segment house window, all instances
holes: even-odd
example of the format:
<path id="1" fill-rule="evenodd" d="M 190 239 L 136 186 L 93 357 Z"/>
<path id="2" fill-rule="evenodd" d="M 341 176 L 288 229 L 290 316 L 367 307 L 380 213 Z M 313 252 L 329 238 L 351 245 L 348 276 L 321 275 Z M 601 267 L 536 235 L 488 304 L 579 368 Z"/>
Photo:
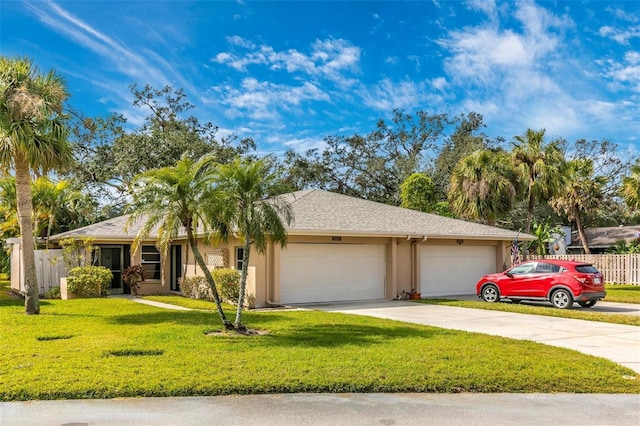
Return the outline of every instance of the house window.
<path id="1" fill-rule="evenodd" d="M 236 268 L 238 271 L 242 271 L 243 266 L 244 252 L 244 248 L 242 247 L 236 247 Z"/>
<path id="2" fill-rule="evenodd" d="M 142 258 L 141 265 L 145 272 L 145 277 L 148 279 L 160 279 L 160 269 L 161 271 L 160 262 L 160 253 L 158 249 L 154 246 L 149 245 L 147 246 L 142 246 Z"/>

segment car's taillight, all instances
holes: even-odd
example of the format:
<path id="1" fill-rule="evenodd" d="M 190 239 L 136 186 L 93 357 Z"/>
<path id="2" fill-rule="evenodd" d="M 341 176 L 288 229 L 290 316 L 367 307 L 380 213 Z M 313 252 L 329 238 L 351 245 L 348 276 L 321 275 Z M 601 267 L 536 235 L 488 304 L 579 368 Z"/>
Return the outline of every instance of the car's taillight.
<path id="1" fill-rule="evenodd" d="M 591 281 L 587 278 L 583 277 L 576 277 L 574 276 L 575 279 L 582 284 L 586 284 Z"/>

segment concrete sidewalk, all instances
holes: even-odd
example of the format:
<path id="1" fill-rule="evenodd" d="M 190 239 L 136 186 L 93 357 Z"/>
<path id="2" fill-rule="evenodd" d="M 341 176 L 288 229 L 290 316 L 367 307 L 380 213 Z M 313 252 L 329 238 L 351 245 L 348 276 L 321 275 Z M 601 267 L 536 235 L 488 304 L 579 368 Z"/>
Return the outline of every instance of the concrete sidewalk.
<path id="1" fill-rule="evenodd" d="M 577 350 L 583 353 L 608 359 L 640 373 L 640 327 L 599 322 L 486 310 L 424 304 L 402 301 L 393 301 L 382 300 L 369 302 L 304 305 L 308 309 L 362 315 L 426 325 L 525 340 Z"/>
<path id="2" fill-rule="evenodd" d="M 466 394 L 294 394 L 169 398 L 132 398 L 105 400 L 40 401 L 0 403 L 0 424 L 5 426 L 90 425 L 226 425 L 232 426 L 275 425 L 351 425 L 472 425 L 477 426 L 518 425 L 635 426 L 640 424 L 640 399 L 639 395 L 565 394 Z"/>

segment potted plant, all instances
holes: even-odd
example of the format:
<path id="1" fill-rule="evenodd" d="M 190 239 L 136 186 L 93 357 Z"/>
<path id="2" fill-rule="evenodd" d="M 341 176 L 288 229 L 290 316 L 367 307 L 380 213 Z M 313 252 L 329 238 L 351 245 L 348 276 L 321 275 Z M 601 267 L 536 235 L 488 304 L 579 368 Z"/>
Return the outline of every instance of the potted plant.
<path id="1" fill-rule="evenodd" d="M 421 299 L 421 293 L 416 292 L 415 289 L 412 289 L 410 295 L 409 293 L 409 298 L 412 300 L 416 300 Z"/>
<path id="2" fill-rule="evenodd" d="M 139 291 L 140 283 L 145 280 L 145 275 L 144 270 L 140 264 L 136 264 L 128 267 L 123 271 L 122 278 L 125 283 L 130 287 L 132 294 L 137 296 Z"/>

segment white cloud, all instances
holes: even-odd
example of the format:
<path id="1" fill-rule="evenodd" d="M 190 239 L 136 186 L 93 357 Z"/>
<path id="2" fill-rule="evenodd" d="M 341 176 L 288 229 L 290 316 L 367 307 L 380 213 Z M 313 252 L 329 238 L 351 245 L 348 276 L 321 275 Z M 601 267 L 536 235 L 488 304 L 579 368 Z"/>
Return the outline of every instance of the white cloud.
<path id="1" fill-rule="evenodd" d="M 640 52 L 634 51 L 629 51 L 625 53 L 624 62 L 618 62 L 611 59 L 597 62 L 605 69 L 603 75 L 611 80 L 610 87 L 615 90 L 629 90 L 640 93 Z"/>
<path id="2" fill-rule="evenodd" d="M 329 101 L 330 97 L 314 84 L 306 82 L 296 87 L 272 83 L 267 81 L 260 81 L 254 78 L 244 78 L 240 88 L 235 88 L 229 85 L 216 86 L 211 89 L 220 96 L 220 102 L 228 108 L 227 115 L 234 117 L 246 115 L 254 120 L 279 120 L 281 112 L 286 111 L 296 114 L 301 112 L 304 103 L 314 101 Z"/>
<path id="3" fill-rule="evenodd" d="M 362 97 L 363 103 L 367 106 L 383 112 L 388 113 L 395 109 L 407 109 L 422 108 L 424 103 L 429 100 L 432 103 L 440 103 L 440 97 L 428 93 L 424 84 L 406 80 L 398 82 L 385 78 L 372 87 L 364 87 L 358 90 L 358 94 Z"/>
<path id="4" fill-rule="evenodd" d="M 246 71 L 249 65 L 262 65 L 274 70 L 285 70 L 289 73 L 300 72 L 311 76 L 328 79 L 341 83 L 350 84 L 350 80 L 341 74 L 345 72 L 352 73 L 358 72 L 361 53 L 361 49 L 342 39 L 335 39 L 317 40 L 311 45 L 308 53 L 302 52 L 295 49 L 290 49 L 283 51 L 276 51 L 273 47 L 266 45 L 257 46 L 237 36 L 227 38 L 234 46 L 243 48 L 249 51 L 242 54 L 227 52 L 219 52 L 211 61 L 221 64 L 225 64 L 239 71 Z"/>
<path id="5" fill-rule="evenodd" d="M 611 26 L 604 26 L 599 29 L 599 35 L 609 38 L 623 45 L 630 45 L 629 40 L 633 38 L 640 38 L 640 24 L 635 26 L 630 26 L 623 29 L 616 28 Z"/>

